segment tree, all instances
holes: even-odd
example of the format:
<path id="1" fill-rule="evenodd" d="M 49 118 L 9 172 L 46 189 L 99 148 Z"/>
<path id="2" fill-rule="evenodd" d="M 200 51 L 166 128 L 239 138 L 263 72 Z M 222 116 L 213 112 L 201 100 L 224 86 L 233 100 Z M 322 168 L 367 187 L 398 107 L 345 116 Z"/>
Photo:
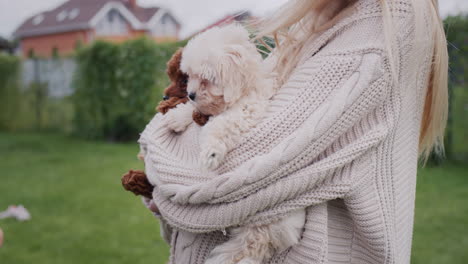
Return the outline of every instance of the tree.
<path id="1" fill-rule="evenodd" d="M 447 154 L 451 159 L 464 160 L 468 159 L 468 118 L 465 117 L 468 115 L 468 87 L 467 83 L 468 77 L 468 15 L 454 16 L 448 17 L 445 21 L 448 44 L 449 58 L 449 93 L 450 97 L 449 108 L 449 120 L 447 132 Z"/>

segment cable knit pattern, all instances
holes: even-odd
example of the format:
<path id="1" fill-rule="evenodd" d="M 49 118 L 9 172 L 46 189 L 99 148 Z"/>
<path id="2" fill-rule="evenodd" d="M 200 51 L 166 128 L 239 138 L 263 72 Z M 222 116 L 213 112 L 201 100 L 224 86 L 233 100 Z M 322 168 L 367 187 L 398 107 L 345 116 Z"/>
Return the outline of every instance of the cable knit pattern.
<path id="1" fill-rule="evenodd" d="M 378 0 L 360 0 L 353 14 L 318 36 L 305 47 L 300 63 L 288 81 L 272 99 L 266 116 L 226 158 L 225 162 L 214 172 L 201 171 L 198 164 L 200 128 L 193 123 L 183 134 L 175 134 L 161 126 L 160 115 L 156 115 L 141 135 L 140 142 L 145 152 L 146 173 L 157 181 L 153 196 L 165 221 L 175 228 L 172 235 L 171 263 L 201 264 L 214 247 L 228 239 L 222 232 L 227 228 L 238 225 L 270 223 L 299 208 L 307 208 L 307 220 L 300 243 L 283 252 L 278 252 L 268 263 L 409 263 L 411 244 L 419 129 L 425 91 L 431 62 L 432 46 L 429 33 L 417 51 L 427 55 L 425 60 L 412 67 L 409 60 L 413 47 L 412 9 L 407 0 L 393 0 L 392 7 L 398 23 L 394 25 L 398 36 L 398 83 L 394 84 L 385 50 L 380 6 Z"/>

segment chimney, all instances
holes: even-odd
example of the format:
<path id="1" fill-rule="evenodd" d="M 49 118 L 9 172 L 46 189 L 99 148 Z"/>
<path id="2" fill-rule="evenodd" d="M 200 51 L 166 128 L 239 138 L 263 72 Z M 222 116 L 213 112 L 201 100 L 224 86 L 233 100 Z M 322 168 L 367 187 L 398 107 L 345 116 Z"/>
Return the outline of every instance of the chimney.
<path id="1" fill-rule="evenodd" d="M 132 9 L 136 9 L 137 7 L 137 0 L 127 0 L 127 2 L 130 8 Z"/>

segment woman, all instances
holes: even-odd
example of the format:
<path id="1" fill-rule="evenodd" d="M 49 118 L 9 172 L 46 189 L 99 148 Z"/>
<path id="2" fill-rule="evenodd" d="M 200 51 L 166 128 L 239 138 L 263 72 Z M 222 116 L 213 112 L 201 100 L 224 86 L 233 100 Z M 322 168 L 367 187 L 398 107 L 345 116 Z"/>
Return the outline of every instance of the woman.
<path id="1" fill-rule="evenodd" d="M 277 48 L 272 52 L 281 89 L 272 100 L 267 116 L 225 160 L 214 178 L 194 169 L 193 162 L 198 152 L 197 137 L 199 129 L 194 125 L 182 135 L 175 136 L 151 123 L 142 135 L 141 142 L 157 146 L 151 159 L 146 162 L 147 173 L 155 173 L 161 181 L 153 195 L 164 222 L 175 228 L 171 233 L 171 263 L 203 263 L 212 249 L 227 239 L 224 231 L 231 226 L 269 223 L 299 208 L 307 208 L 307 218 L 301 241 L 291 248 L 274 256 L 268 263 L 410 263 L 417 164 L 420 156 L 424 161 L 433 150 L 441 152 L 447 112 L 447 54 L 445 36 L 435 0 L 296 0 L 288 3 L 263 24 L 258 37 L 270 36 L 277 40 Z"/>

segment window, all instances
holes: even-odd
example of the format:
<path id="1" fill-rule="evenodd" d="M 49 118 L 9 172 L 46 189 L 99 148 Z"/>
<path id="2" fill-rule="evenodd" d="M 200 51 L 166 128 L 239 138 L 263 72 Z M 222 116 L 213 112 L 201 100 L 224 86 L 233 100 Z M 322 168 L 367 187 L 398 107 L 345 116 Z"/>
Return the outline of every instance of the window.
<path id="1" fill-rule="evenodd" d="M 111 9 L 107 14 L 97 25 L 96 28 L 96 34 L 99 35 L 103 36 L 116 35 L 123 35 L 128 34 L 128 25 L 125 19 L 116 9 Z"/>
<path id="2" fill-rule="evenodd" d="M 68 15 L 67 11 L 65 10 L 61 11 L 61 12 L 57 14 L 56 19 L 56 20 L 60 22 L 64 20 L 65 20 L 65 19 Z"/>
<path id="3" fill-rule="evenodd" d="M 44 19 L 44 15 L 42 14 L 40 14 L 33 18 L 32 23 L 35 25 L 39 25 Z"/>
<path id="4" fill-rule="evenodd" d="M 177 26 L 175 21 L 169 14 L 165 14 L 161 19 L 158 24 L 156 24 L 154 28 L 151 31 L 152 35 L 156 36 L 157 37 L 176 37 L 177 35 Z"/>
<path id="5" fill-rule="evenodd" d="M 79 14 L 80 13 L 80 9 L 78 8 L 74 8 L 69 12 L 68 17 L 71 21 L 72 20 L 76 18 Z"/>
<path id="6" fill-rule="evenodd" d="M 111 10 L 108 14 L 107 16 L 109 24 L 110 23 L 112 23 L 113 22 L 116 15 L 118 15 L 118 14 L 115 10 Z"/>

